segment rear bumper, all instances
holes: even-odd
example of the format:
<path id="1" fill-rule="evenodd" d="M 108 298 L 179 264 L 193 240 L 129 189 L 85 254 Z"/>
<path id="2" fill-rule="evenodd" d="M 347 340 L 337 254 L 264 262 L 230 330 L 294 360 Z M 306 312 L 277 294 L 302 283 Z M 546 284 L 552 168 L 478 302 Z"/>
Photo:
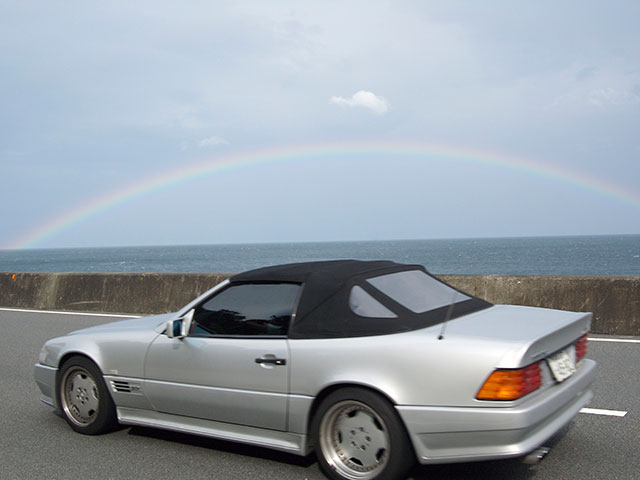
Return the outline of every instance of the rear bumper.
<path id="1" fill-rule="evenodd" d="M 34 365 L 34 378 L 41 392 L 40 400 L 54 408 L 58 408 L 55 402 L 55 386 L 57 370 L 56 368 L 38 363 Z"/>
<path id="2" fill-rule="evenodd" d="M 584 358 L 577 372 L 563 383 L 554 386 L 514 407 L 474 407 L 464 408 L 442 407 L 398 406 L 397 409 L 407 428 L 420 464 L 440 463 L 495 459 L 522 456 L 535 449 L 569 422 L 593 397 L 590 387 L 595 378 L 595 362 Z"/>

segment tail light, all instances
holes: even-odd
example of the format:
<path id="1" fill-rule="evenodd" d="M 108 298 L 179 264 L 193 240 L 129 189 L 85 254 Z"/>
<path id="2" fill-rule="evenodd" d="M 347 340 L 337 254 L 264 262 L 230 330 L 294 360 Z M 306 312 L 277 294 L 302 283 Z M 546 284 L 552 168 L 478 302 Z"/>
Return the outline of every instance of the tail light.
<path id="1" fill-rule="evenodd" d="M 500 369 L 493 372 L 484 383 L 476 395 L 476 399 L 481 400 L 515 400 L 524 396 L 538 389 L 542 384 L 540 362 L 538 362 L 523 368 L 515 370 L 509 369 Z"/>
<path id="2" fill-rule="evenodd" d="M 576 344 L 576 363 L 577 363 L 585 357 L 587 353 L 587 340 L 588 334 L 585 334 L 580 338 Z"/>

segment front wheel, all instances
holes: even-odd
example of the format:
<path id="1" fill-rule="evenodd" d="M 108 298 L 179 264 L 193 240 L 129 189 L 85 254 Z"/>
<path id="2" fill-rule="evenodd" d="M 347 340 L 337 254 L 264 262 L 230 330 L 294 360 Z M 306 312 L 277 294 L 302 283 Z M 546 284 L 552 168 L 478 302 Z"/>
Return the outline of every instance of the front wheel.
<path id="1" fill-rule="evenodd" d="M 414 452 L 404 426 L 392 405 L 382 397 L 368 390 L 357 388 L 345 388 L 332 393 L 322 401 L 314 418 L 312 430 L 314 435 L 319 465 L 328 477 L 337 480 L 395 480 L 404 479 L 414 462 Z"/>
<path id="2" fill-rule="evenodd" d="M 114 404 L 103 380 L 101 372 L 92 361 L 84 357 L 72 357 L 61 366 L 58 387 L 58 392 L 61 409 L 67 422 L 75 431 L 83 434 L 92 435 L 108 432 L 117 426 L 117 417 Z"/>

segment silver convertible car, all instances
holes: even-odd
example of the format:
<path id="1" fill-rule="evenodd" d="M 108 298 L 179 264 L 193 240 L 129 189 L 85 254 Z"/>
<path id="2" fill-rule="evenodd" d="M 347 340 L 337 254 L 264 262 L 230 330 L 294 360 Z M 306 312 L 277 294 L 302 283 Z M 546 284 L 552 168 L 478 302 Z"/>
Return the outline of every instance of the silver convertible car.
<path id="1" fill-rule="evenodd" d="M 590 401 L 596 362 L 585 358 L 591 314 L 517 306 L 494 305 L 453 288 L 428 274 L 422 266 L 347 260 L 293 264 L 262 268 L 231 277 L 192 301 L 178 312 L 90 327 L 44 343 L 34 374 L 44 402 L 61 411 L 71 428 L 86 435 L 107 432 L 119 424 L 153 427 L 240 442 L 305 455 L 314 450 L 324 474 L 333 479 L 403 479 L 414 464 L 457 462 L 524 456 L 534 450 L 565 425 Z"/>

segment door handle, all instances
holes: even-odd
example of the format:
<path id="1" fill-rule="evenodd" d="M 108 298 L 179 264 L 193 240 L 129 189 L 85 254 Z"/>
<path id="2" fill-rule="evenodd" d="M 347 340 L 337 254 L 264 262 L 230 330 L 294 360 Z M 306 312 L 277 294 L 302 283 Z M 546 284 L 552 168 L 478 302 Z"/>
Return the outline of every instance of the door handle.
<path id="1" fill-rule="evenodd" d="M 286 365 L 286 359 L 278 358 L 267 358 L 261 357 L 263 358 L 257 358 L 255 359 L 255 363 L 260 364 L 272 364 L 280 366 L 282 366 Z"/>

